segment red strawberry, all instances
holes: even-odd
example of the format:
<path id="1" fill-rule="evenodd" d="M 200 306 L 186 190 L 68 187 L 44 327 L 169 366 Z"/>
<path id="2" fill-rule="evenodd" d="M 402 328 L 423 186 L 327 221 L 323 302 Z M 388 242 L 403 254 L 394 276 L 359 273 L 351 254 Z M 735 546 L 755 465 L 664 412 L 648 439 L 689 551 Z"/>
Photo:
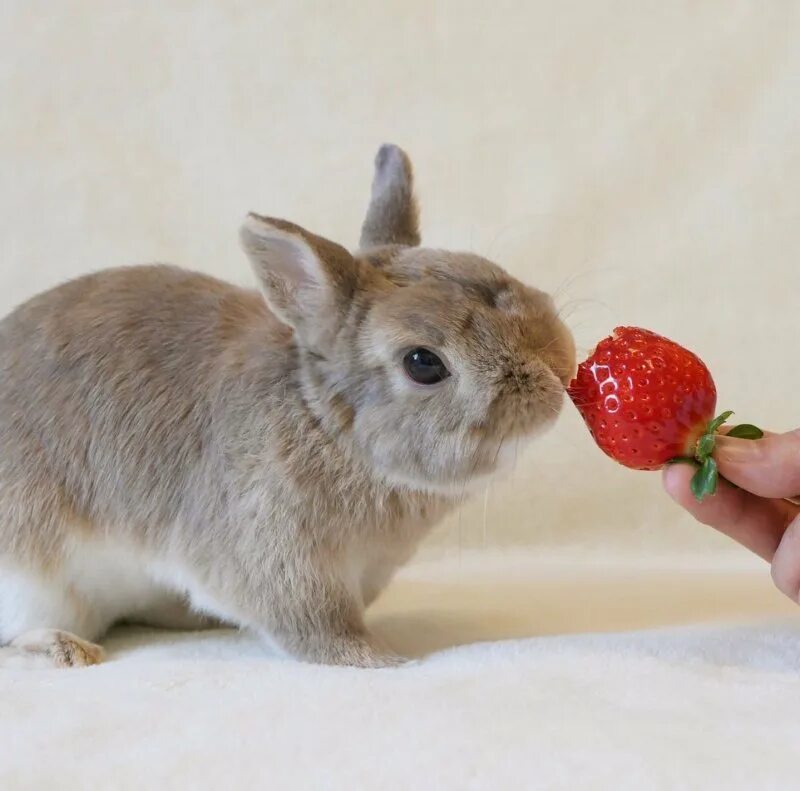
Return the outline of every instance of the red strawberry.
<path id="1" fill-rule="evenodd" d="M 568 391 L 599 447 L 612 458 L 625 466 L 640 470 L 657 470 L 672 461 L 697 461 L 700 467 L 692 482 L 692 488 L 699 501 L 716 490 L 717 466 L 712 457 L 715 433 L 732 413 L 727 411 L 715 419 L 716 389 L 708 369 L 697 356 L 670 340 L 644 329 L 621 326 L 609 337 L 601 341 L 587 360 L 580 365 Z M 763 435 L 755 426 L 743 425 L 731 429 L 731 435 L 747 438 L 757 438 Z"/>

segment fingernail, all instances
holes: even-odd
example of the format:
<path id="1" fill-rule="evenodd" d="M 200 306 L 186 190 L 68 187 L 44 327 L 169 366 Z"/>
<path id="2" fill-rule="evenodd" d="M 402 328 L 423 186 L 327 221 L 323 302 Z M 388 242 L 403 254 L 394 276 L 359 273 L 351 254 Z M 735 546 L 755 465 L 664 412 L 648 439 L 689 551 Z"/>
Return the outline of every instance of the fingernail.
<path id="1" fill-rule="evenodd" d="M 716 446 L 715 455 L 719 461 L 731 464 L 743 464 L 752 463 L 758 460 L 763 455 L 763 446 L 760 440 L 751 440 L 732 438 L 722 435 L 716 437 Z"/>

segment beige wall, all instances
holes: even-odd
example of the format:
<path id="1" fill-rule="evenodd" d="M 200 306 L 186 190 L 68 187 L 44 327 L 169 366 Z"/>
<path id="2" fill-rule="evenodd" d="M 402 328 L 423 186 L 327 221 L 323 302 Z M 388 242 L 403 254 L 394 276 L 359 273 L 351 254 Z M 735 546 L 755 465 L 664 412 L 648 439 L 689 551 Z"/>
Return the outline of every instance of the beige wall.
<path id="1" fill-rule="evenodd" d="M 353 245 L 367 197 L 373 152 L 382 140 L 403 144 L 416 162 L 427 243 L 473 249 L 494 258 L 531 283 L 557 291 L 584 349 L 618 323 L 639 323 L 679 339 L 705 357 L 715 374 L 724 406 L 777 429 L 799 424 L 797 358 L 800 212 L 800 3 L 774 2 L 396 2 L 182 2 L 3 0 L 0 17 L 0 311 L 68 276 L 119 263 L 168 260 L 248 283 L 248 270 L 236 244 L 236 228 L 248 208 L 284 216 Z M 509 541 L 545 545 L 581 543 L 598 548 L 721 552 L 728 545 L 682 518 L 659 493 L 657 476 L 625 472 L 600 456 L 570 409 L 558 429 L 521 459 L 514 474 L 452 520 L 441 540 L 450 547 Z"/>

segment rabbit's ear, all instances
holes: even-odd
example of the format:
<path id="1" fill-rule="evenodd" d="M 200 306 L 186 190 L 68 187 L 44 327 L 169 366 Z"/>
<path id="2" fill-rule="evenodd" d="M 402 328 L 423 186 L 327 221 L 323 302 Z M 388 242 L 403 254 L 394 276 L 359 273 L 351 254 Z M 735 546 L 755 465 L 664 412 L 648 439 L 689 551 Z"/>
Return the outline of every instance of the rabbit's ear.
<path id="1" fill-rule="evenodd" d="M 370 205 L 361 230 L 360 247 L 364 249 L 378 246 L 395 244 L 411 246 L 417 246 L 420 242 L 418 219 L 418 211 L 413 189 L 413 172 L 409 158 L 403 150 L 393 144 L 383 144 L 376 155 Z"/>
<path id="2" fill-rule="evenodd" d="M 298 330 L 331 318 L 350 302 L 356 285 L 357 274 L 354 259 L 347 250 L 337 244 L 317 236 L 288 221 L 249 214 L 240 231 L 241 243 L 250 260 L 268 305 L 279 319 Z"/>

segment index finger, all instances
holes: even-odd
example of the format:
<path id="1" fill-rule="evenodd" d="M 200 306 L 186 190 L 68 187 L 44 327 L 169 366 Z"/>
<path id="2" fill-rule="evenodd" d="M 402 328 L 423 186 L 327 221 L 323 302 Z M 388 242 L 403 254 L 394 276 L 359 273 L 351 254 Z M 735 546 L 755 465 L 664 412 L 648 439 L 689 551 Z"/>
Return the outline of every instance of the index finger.
<path id="1" fill-rule="evenodd" d="M 791 431 L 784 434 L 766 434 L 763 439 L 753 440 L 738 439 L 723 435 L 717 436 L 715 454 L 721 476 L 760 497 L 775 498 L 795 497 L 800 493 L 800 431 Z"/>

